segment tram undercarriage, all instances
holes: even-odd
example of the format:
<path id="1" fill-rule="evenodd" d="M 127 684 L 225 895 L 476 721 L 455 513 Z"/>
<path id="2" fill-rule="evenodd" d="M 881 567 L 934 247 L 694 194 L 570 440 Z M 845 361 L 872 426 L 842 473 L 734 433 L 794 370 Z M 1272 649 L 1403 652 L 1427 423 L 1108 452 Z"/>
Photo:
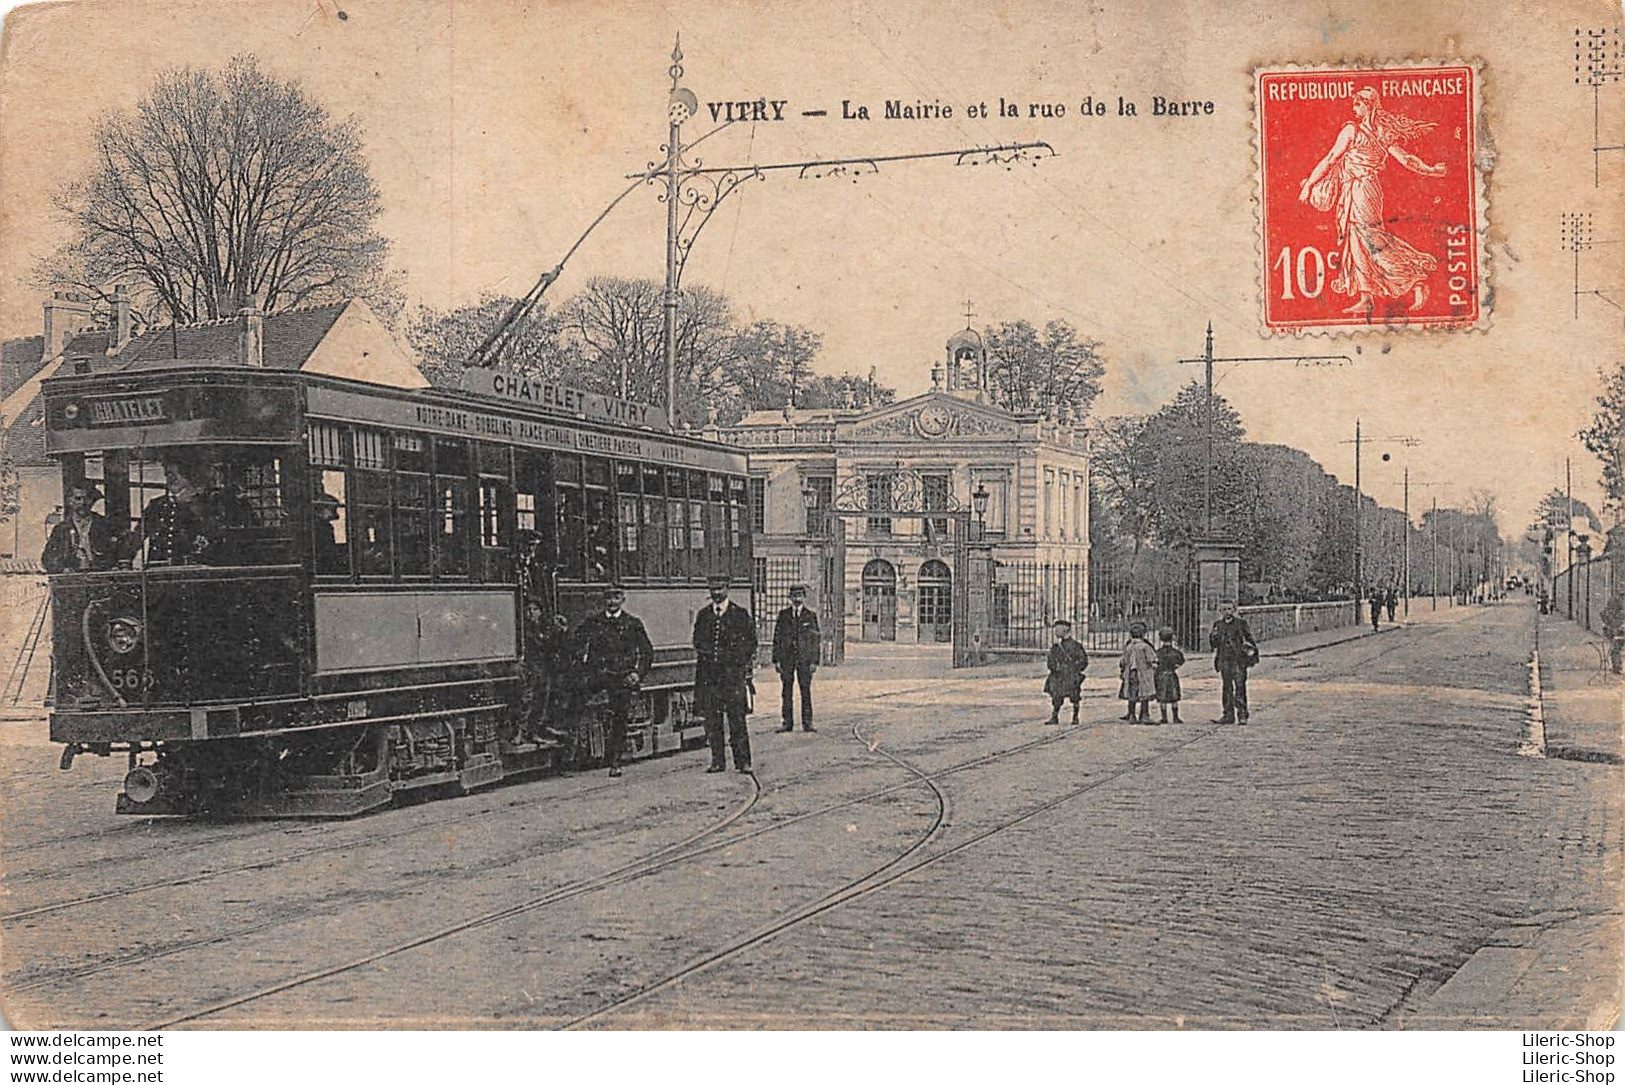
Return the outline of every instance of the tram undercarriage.
<path id="1" fill-rule="evenodd" d="M 127 745 L 70 744 L 63 767 L 78 753 L 127 753 L 131 764 L 117 799 L 117 813 L 137 815 L 204 815 L 226 817 L 350 817 L 400 800 L 465 794 L 520 775 L 595 767 L 604 762 L 607 725 L 603 695 L 590 699 L 585 715 L 571 726 L 556 726 L 540 736 L 522 736 L 506 704 L 403 721 L 379 722 L 229 739 L 177 740 Z M 686 690 L 647 692 L 634 701 L 624 759 L 641 759 L 699 744 L 704 739 Z"/>

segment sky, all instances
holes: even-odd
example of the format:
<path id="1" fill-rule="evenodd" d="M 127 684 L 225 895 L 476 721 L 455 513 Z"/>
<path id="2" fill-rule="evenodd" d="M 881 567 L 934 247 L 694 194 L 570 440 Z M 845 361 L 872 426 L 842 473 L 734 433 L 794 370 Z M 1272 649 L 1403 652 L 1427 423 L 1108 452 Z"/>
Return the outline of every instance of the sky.
<path id="1" fill-rule="evenodd" d="M 787 120 L 734 123 L 695 153 L 709 165 L 913 153 L 1023 140 L 1047 140 L 1056 157 L 1010 169 L 932 161 L 884 165 L 878 174 L 813 180 L 782 173 L 741 186 L 699 236 L 684 281 L 722 289 L 746 316 L 802 325 L 823 335 L 822 371 L 876 373 L 906 394 L 926 390 L 946 337 L 965 325 L 967 299 L 977 322 L 1065 319 L 1102 344 L 1108 373 L 1097 416 L 1153 410 L 1201 369 L 1177 363 L 1200 353 L 1211 320 L 1217 355 L 1347 353 L 1351 364 L 1327 367 L 1272 363 L 1219 367 L 1217 388 L 1240 410 L 1251 438 L 1302 447 L 1344 482 L 1352 482 L 1355 420 L 1380 442 L 1368 450 L 1361 481 L 1378 500 L 1397 508 L 1408 463 L 1413 512 L 1487 489 L 1500 497 L 1503 531 L 1516 535 L 1572 457 L 1576 496 L 1598 504 L 1597 463 L 1573 436 L 1593 414 L 1599 368 L 1621 364 L 1625 243 L 1583 252 L 1580 286 L 1612 295 L 1575 297 L 1574 257 L 1559 242 L 1564 211 L 1592 211 L 1599 242 L 1625 242 L 1625 152 L 1593 154 L 1593 112 L 1604 145 L 1625 144 L 1625 80 L 1593 89 L 1574 80 L 1576 30 L 1618 25 L 1618 8 L 1603 3 L 1497 4 L 867 3 L 540 3 L 350 0 L 183 3 L 120 2 L 37 5 L 8 16 L 0 89 L 0 335 L 37 334 L 44 291 L 28 274 L 60 235 L 49 195 L 86 167 L 96 117 L 132 105 L 165 67 L 221 65 L 235 53 L 254 53 L 274 76 L 297 80 L 334 114 L 358 119 L 386 209 L 380 221 L 413 303 L 443 308 L 473 302 L 484 292 L 521 292 L 557 261 L 634 172 L 661 158 L 673 39 L 681 33 L 685 84 L 703 104 L 688 138 L 711 129 L 708 102 L 779 100 Z M 1260 332 L 1261 267 L 1251 73 L 1259 66 L 1329 66 L 1371 60 L 1472 60 L 1484 75 L 1480 138 L 1490 291 L 1488 328 L 1472 331 L 1399 330 L 1269 339 Z M 554 289 L 562 296 L 597 274 L 660 276 L 665 210 L 652 188 L 632 194 L 588 238 Z M 953 106 L 952 118 L 881 120 L 886 99 Z M 1197 117 L 1149 117 L 1152 96 L 1214 103 Z M 1017 119 L 967 117 L 967 106 L 1021 103 Z M 871 120 L 842 120 L 842 101 L 869 106 Z M 1066 116 L 1030 116 L 1037 103 L 1066 104 Z M 1106 117 L 1080 115 L 1084 98 L 1109 104 Z M 1135 119 L 1115 115 L 1118 96 L 1139 104 Z"/>

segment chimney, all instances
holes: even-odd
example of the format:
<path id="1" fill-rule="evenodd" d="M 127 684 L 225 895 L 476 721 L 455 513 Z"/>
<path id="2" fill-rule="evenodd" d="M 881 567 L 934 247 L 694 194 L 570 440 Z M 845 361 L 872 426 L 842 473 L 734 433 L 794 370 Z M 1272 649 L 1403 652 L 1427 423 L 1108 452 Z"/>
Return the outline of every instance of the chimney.
<path id="1" fill-rule="evenodd" d="M 251 305 L 241 309 L 239 313 L 240 319 L 237 362 L 243 366 L 259 368 L 264 367 L 263 348 L 263 316 L 256 306 Z"/>
<path id="2" fill-rule="evenodd" d="M 113 339 L 110 347 L 115 351 L 122 348 L 131 338 L 133 331 L 133 321 L 130 299 L 123 285 L 119 285 L 114 288 L 111 301 L 112 309 L 112 325 Z"/>
<path id="3" fill-rule="evenodd" d="M 60 354 L 70 339 L 92 323 L 92 310 L 89 300 L 74 294 L 58 291 L 44 303 L 44 315 L 42 363 Z"/>

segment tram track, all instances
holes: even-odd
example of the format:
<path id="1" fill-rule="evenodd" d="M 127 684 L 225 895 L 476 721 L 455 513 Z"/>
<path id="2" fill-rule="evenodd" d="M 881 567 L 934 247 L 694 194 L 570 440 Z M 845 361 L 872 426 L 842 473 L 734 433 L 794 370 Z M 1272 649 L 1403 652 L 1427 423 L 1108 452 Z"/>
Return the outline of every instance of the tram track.
<path id="1" fill-rule="evenodd" d="M 901 854 L 876 869 L 883 872 L 930 842 L 946 823 L 949 806 L 946 796 L 934 781 L 1099 728 L 1103 722 L 1071 728 L 932 772 L 916 768 L 877 748 L 853 729 L 859 740 L 873 752 L 879 752 L 911 773 L 910 779 L 798 814 L 783 820 L 694 846 L 726 826 L 718 825 L 687 840 L 598 876 L 564 887 L 525 902 L 495 910 L 342 963 L 251 991 L 142 1028 L 164 1029 L 191 1022 L 320 980 L 357 970 L 394 956 L 431 945 L 466 931 L 478 929 L 583 895 L 658 873 L 674 866 L 834 812 L 925 785 L 936 797 L 937 811 L 926 833 Z M 760 793 L 759 780 L 753 775 L 752 807 Z M 749 812 L 748 807 L 727 820 L 731 823 Z"/>
<path id="2" fill-rule="evenodd" d="M 201 871 L 90 894 L 0 914 L 0 925 L 147 892 L 189 886 L 235 874 L 268 870 L 294 862 L 352 848 L 362 844 L 369 846 L 415 834 L 427 828 L 442 832 L 450 825 L 485 819 L 503 810 L 536 805 L 535 797 L 490 804 L 425 823 L 418 823 L 360 839 L 344 839 L 280 856 L 272 856 L 213 870 Z M 8 854 L 143 829 L 151 831 L 162 824 L 191 829 L 198 823 L 145 818 L 137 824 L 116 826 L 91 834 L 32 842 L 0 853 Z M 253 832 L 190 842 L 168 852 L 197 850 L 218 843 L 238 843 L 289 832 L 286 821 L 279 821 Z M 14 886 L 66 877 L 80 870 L 107 864 L 107 856 L 98 857 L 53 867 L 48 874 L 31 877 L 26 873 L 12 873 L 9 878 Z M 546 800 L 551 804 L 575 801 L 625 786 L 611 783 L 595 785 Z M 641 779 L 663 779 L 688 770 L 685 765 L 652 774 L 640 773 Z M 310 824 L 353 826 L 363 830 L 376 821 L 352 819 L 341 822 Z M 903 696 L 928 690 L 929 685 L 887 692 L 886 696 Z"/>
<path id="3" fill-rule="evenodd" d="M 915 846 L 882 867 L 849 881 L 738 939 L 699 958 L 653 982 L 563 1024 L 561 1029 L 572 1030 L 598 1023 L 619 1012 L 639 1004 L 693 977 L 726 963 L 744 953 L 833 910 L 876 893 L 905 878 L 948 859 L 995 836 L 1034 819 L 1088 793 L 1174 755 L 1224 729 L 1228 725 L 1197 725 L 1201 731 L 1167 748 L 1145 755 L 1022 813 L 976 833 L 961 842 L 905 866 L 898 865 L 919 848 Z M 1363 667 L 1399 649 L 1402 644 L 1391 644 L 1363 657 L 1355 666 Z M 1272 702 L 1273 709 L 1289 703 L 1304 694 L 1293 693 Z"/>
<path id="4" fill-rule="evenodd" d="M 752 775 L 752 795 L 745 807 L 699 833 L 598 876 L 562 886 L 539 897 L 489 912 L 352 960 L 253 990 L 147 1027 L 160 1028 L 194 1021 L 323 979 L 341 975 L 376 962 L 572 898 L 660 872 L 675 865 L 814 818 L 900 792 L 1074 736 L 1096 731 L 1110 720 L 1101 719 L 1083 727 L 1069 728 L 934 771 L 911 767 L 889 753 L 884 754 L 912 773 L 911 779 L 797 814 L 784 820 L 695 846 L 745 816 L 761 796 L 760 782 Z M 985 839 L 1150 763 L 1212 733 L 1214 727 L 1165 751 L 1136 761 L 954 847 L 908 863 L 938 833 L 948 814 L 946 793 L 926 837 L 860 878 L 851 880 L 753 935 L 749 945 L 758 944 L 844 903 L 880 889 Z M 339 908 L 309 910 L 219 935 L 134 954 L 125 954 L 86 966 L 39 975 L 11 989 L 24 992 L 67 982 L 118 967 L 124 967 L 225 943 L 288 923 L 341 912 L 356 903 L 353 897 Z M 570 1022 L 566 1027 L 589 1023 L 681 980 L 668 978 Z M 750 947 L 742 943 L 730 945 L 685 969 L 683 976 L 709 969 Z M 1401 647 L 1394 643 L 1362 656 L 1354 666 L 1363 666 Z M 874 693 L 861 700 L 896 697 L 933 688 L 927 687 Z M 490 810 L 469 813 L 470 817 L 489 816 Z M 1275 704 L 1285 704 L 1297 695 L 1290 695 Z"/>

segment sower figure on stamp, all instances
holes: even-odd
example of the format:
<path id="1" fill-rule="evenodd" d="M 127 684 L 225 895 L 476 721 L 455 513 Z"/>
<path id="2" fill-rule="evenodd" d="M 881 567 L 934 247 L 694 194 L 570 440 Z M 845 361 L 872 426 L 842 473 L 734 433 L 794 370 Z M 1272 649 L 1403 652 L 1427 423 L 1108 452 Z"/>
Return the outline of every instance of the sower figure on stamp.
<path id="1" fill-rule="evenodd" d="M 708 772 L 725 772 L 724 727 L 733 752 L 734 766 L 739 772 L 751 771 L 751 755 L 747 725 L 747 689 L 757 645 L 754 619 L 749 611 L 728 601 L 729 579 L 725 576 L 712 576 L 708 582 L 711 602 L 696 615 L 693 642 L 697 655 L 695 687 L 696 709 L 704 716 L 712 757 Z"/>
<path id="2" fill-rule="evenodd" d="M 1079 707 L 1082 685 L 1089 658 L 1086 650 L 1072 635 L 1072 624 L 1064 618 L 1052 623 L 1056 639 L 1049 652 L 1047 660 L 1048 675 L 1044 688 L 1051 698 L 1052 711 L 1046 725 L 1058 725 L 1060 708 L 1064 701 L 1070 700 L 1072 704 L 1072 725 L 1079 723 Z"/>
<path id="3" fill-rule="evenodd" d="M 1235 602 L 1227 601 L 1222 604 L 1222 617 L 1213 625 L 1210 635 L 1210 648 L 1215 652 L 1214 665 L 1222 680 L 1222 716 L 1213 723 L 1246 725 L 1249 717 L 1246 683 L 1248 669 L 1259 661 L 1258 649 L 1246 621 L 1238 616 Z"/>
<path id="4" fill-rule="evenodd" d="M 790 605 L 782 609 L 777 616 L 771 661 L 781 676 L 782 731 L 789 732 L 794 729 L 793 703 L 795 688 L 799 684 L 803 732 L 814 732 L 813 718 L 812 677 L 820 659 L 821 633 L 817 614 L 805 606 L 808 588 L 803 584 L 795 584 L 789 591 Z"/>
<path id="5" fill-rule="evenodd" d="M 632 699 L 652 666 L 654 650 L 642 621 L 624 611 L 625 592 L 619 585 L 604 588 L 604 608 L 583 620 L 577 632 L 586 673 L 586 692 L 607 691 L 611 722 L 606 739 L 605 753 L 610 776 L 620 776 Z"/>

